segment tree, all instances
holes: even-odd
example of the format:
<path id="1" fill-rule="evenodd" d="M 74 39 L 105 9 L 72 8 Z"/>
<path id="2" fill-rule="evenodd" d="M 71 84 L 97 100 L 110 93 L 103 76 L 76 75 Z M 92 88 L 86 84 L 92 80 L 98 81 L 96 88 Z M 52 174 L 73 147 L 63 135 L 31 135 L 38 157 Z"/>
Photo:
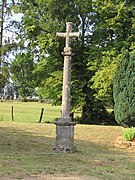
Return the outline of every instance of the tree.
<path id="1" fill-rule="evenodd" d="M 95 94 L 96 98 L 101 100 L 105 102 L 105 104 L 113 105 L 113 91 L 112 93 L 113 85 L 113 73 L 114 73 L 117 66 L 117 62 L 118 62 L 121 56 L 120 55 L 124 46 L 125 48 L 129 47 L 131 42 L 130 43 L 129 37 L 131 36 L 132 26 L 134 19 L 134 12 L 135 2 L 133 1 L 126 0 L 107 1 L 97 0 L 93 5 L 93 13 L 92 17 L 93 21 L 94 22 L 92 27 L 93 31 L 93 33 L 91 39 L 91 47 L 89 53 L 90 53 L 88 66 L 90 70 L 94 70 L 95 74 L 90 81 L 92 81 L 93 82 L 91 87 L 95 90 Z"/>
<path id="2" fill-rule="evenodd" d="M 130 52 L 126 49 L 125 51 L 124 49 L 120 62 L 119 60 L 118 66 L 115 73 L 114 78 L 114 87 L 113 89 L 114 93 L 114 97 L 115 107 L 114 109 L 115 113 L 115 117 L 118 123 L 123 126 L 127 127 L 135 126 L 135 92 L 134 94 L 135 88 L 135 50 L 134 50 Z"/>
<path id="3" fill-rule="evenodd" d="M 12 49 L 15 47 L 16 43 L 15 43 L 13 38 L 10 35 L 12 31 L 12 36 L 14 33 L 15 29 L 14 29 L 16 24 L 15 20 L 12 20 L 13 11 L 15 4 L 16 1 L 12 0 L 2 0 L 0 3 L 0 19 L 1 17 L 0 26 L 0 92 L 4 87 L 7 82 L 8 84 L 10 74 L 9 67 L 9 61 Z"/>
<path id="4" fill-rule="evenodd" d="M 89 122 L 93 123 L 94 119 L 99 119 L 103 116 L 103 112 L 106 113 L 105 109 L 102 103 L 95 99 L 94 94 L 94 90 L 89 86 L 91 85 L 90 80 L 93 75 L 93 70 L 88 69 L 89 50 L 91 46 L 91 37 L 92 29 L 89 28 L 92 23 L 92 26 L 95 22 L 91 20 L 91 16 L 93 16 L 92 7 L 92 1 L 87 0 L 65 1 L 64 2 L 60 0 L 59 1 L 53 0 L 48 1 L 44 0 L 36 1 L 25 1 L 21 1 L 22 3 L 20 8 L 22 13 L 24 14 L 22 21 L 20 25 L 20 37 L 22 44 L 27 41 L 27 47 L 24 47 L 34 54 L 36 60 L 35 73 L 36 81 L 42 95 L 52 98 L 52 89 L 54 94 L 56 94 L 56 89 L 58 96 L 61 92 L 61 88 L 54 88 L 53 82 L 55 82 L 55 86 L 59 87 L 62 82 L 62 75 L 59 79 L 59 73 L 62 74 L 63 62 L 63 57 L 61 53 L 64 47 L 65 42 L 61 39 L 57 40 L 56 37 L 56 31 L 65 31 L 65 27 L 66 21 L 71 21 L 74 23 L 73 30 L 80 30 L 82 35 L 81 41 L 74 41 L 73 46 L 74 52 L 75 54 L 72 59 L 72 78 L 71 99 L 71 103 L 72 111 L 78 107 L 82 109 L 82 117 L 86 123 L 86 120 L 88 124 Z M 59 98 L 55 95 L 56 101 L 59 101 L 60 95 Z M 50 89 L 47 91 L 43 91 L 44 87 L 47 90 L 48 87 Z M 51 89 L 48 83 L 52 84 Z M 54 78 L 54 73 L 55 75 L 56 78 Z"/>
<path id="5" fill-rule="evenodd" d="M 59 105 L 61 101 L 62 95 L 61 96 L 62 86 L 62 72 L 60 71 L 56 71 L 50 75 L 49 78 L 46 79 L 46 81 L 42 81 L 43 85 L 39 87 L 38 92 L 38 94 L 41 100 L 43 99 L 43 98 L 52 100 L 52 105 Z"/>
<path id="6" fill-rule="evenodd" d="M 4 23 L 4 19 L 5 13 L 4 9 L 6 5 L 6 0 L 2 0 L 1 9 L 1 15 L 0 13 L 1 17 L 1 20 L 0 25 L 1 29 L 0 34 L 0 92 L 3 87 L 4 87 L 7 80 L 8 75 L 7 70 L 8 69 L 4 66 L 2 69 L 2 53 L 3 41 L 3 37 Z"/>
<path id="7" fill-rule="evenodd" d="M 61 53 L 64 47 L 64 39 L 56 39 L 56 31 L 65 31 L 65 27 L 66 21 L 71 21 L 74 23 L 73 30 L 81 32 L 82 36 L 80 41 L 73 40 L 72 47 L 73 45 L 74 55 L 72 59 L 72 77 L 71 100 L 71 106 L 73 110 L 79 107 L 82 111 L 82 119 L 88 123 L 100 123 L 101 119 L 104 121 L 106 115 L 105 106 L 106 104 L 113 105 L 112 86 L 113 88 L 112 77 L 120 57 L 123 47 L 129 47 L 132 36 L 131 37 L 131 32 L 134 16 L 134 2 L 126 0 L 106 1 L 98 0 L 94 1 L 84 0 L 74 0 L 76 1 L 68 0 L 63 1 L 61 0 L 36 0 L 32 1 L 28 0 L 21 0 L 20 9 L 23 14 L 22 20 L 19 27 L 19 34 L 18 38 L 20 41 L 19 51 L 28 52 L 32 54 L 34 65 L 34 73 L 36 85 L 39 89 L 42 96 L 43 96 L 52 98 L 59 102 L 61 90 L 60 85 L 62 82 L 62 75 L 60 79 L 60 74 L 62 74 L 63 62 L 63 57 Z M 52 97 L 52 90 L 55 96 Z"/>
<path id="8" fill-rule="evenodd" d="M 14 59 L 11 65 L 11 69 L 12 77 L 14 84 L 15 88 L 16 86 L 19 93 L 24 99 L 28 96 L 32 96 L 35 90 L 34 77 L 33 73 L 34 69 L 33 56 L 28 52 L 24 52 L 26 53 L 21 53 L 16 56 L 16 59 Z"/>

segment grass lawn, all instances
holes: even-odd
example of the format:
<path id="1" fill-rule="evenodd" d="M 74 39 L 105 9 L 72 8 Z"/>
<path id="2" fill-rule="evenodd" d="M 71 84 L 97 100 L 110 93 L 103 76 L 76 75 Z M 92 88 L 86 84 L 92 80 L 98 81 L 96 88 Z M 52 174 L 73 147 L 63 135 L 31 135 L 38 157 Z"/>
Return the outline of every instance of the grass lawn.
<path id="1" fill-rule="evenodd" d="M 114 147 L 114 142 L 117 137 L 122 134 L 122 127 L 114 126 L 106 126 L 84 125 L 75 125 L 75 144 L 77 151 L 72 154 L 55 154 L 52 150 L 55 143 L 55 125 L 52 124 L 38 123 L 21 122 L 21 119 L 16 122 L 7 121 L 1 121 L 0 124 L 0 175 L 9 176 L 14 178 L 21 179 L 27 175 L 36 174 L 52 174 L 56 175 L 61 174 L 77 176 L 86 175 L 95 176 L 107 180 L 135 180 L 135 151 L 126 149 L 118 149 Z"/>
<path id="2" fill-rule="evenodd" d="M 34 122 L 39 122 L 40 115 L 41 113 L 41 109 L 44 108 L 44 112 L 42 120 L 42 122 L 50 122 L 54 121 L 55 118 L 59 118 L 61 114 L 61 107 L 59 106 L 53 106 L 50 104 L 31 102 L 21 103 L 23 102 L 15 102 L 11 101 L 9 102 L 1 102 L 0 105 L 0 121 L 12 121 L 12 115 L 11 110 L 12 112 L 12 107 L 13 105 L 14 113 L 14 121 L 17 122 L 31 122 L 36 123 Z"/>

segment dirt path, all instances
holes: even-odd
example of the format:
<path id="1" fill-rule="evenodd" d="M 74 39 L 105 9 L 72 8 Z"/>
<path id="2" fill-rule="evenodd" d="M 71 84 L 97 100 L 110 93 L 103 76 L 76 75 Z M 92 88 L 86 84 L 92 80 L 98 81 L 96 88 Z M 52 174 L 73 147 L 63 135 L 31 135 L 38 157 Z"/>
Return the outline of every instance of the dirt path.
<path id="1" fill-rule="evenodd" d="M 16 179 L 25 180 L 102 180 L 96 177 L 90 176 L 60 176 L 46 175 L 40 175 L 36 176 L 32 175 L 33 176 L 29 176 L 22 178 L 21 177 L 13 178 L 5 176 L 0 176 L 0 180 L 18 180 Z"/>

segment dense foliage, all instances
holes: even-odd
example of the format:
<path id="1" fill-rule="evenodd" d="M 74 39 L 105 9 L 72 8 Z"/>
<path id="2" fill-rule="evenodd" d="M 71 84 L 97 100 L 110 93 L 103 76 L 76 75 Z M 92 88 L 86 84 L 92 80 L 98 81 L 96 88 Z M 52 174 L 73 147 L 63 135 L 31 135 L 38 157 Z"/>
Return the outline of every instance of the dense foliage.
<path id="1" fill-rule="evenodd" d="M 127 51 L 129 50 L 125 50 L 123 53 L 123 54 L 122 58 L 118 64 L 118 65 L 114 78 L 114 95 L 115 109 L 114 107 L 115 113 L 115 117 L 117 121 L 120 125 L 127 126 L 132 127 L 130 126 L 135 126 L 135 51 L 129 52 Z"/>
<path id="2" fill-rule="evenodd" d="M 35 92 L 34 87 L 35 87 L 34 84 L 33 72 L 34 68 L 33 58 L 30 53 L 22 53 L 17 55 L 15 60 L 12 62 L 11 67 L 11 73 L 13 74 L 12 79 L 13 80 L 15 85 L 18 90 L 18 93 L 24 98 L 26 98 L 28 96 L 32 96 L 34 93 Z"/>

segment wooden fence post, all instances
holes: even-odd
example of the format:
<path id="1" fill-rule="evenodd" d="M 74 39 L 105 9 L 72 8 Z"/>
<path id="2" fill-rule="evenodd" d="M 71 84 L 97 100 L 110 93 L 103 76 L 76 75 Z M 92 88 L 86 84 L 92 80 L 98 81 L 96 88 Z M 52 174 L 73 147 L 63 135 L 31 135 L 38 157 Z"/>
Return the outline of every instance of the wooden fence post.
<path id="1" fill-rule="evenodd" d="M 43 115 L 44 109 L 43 107 L 41 110 L 41 112 L 39 122 L 40 123 L 41 123 Z"/>
<path id="2" fill-rule="evenodd" d="M 14 110 L 12 105 L 12 123 L 14 120 Z"/>

